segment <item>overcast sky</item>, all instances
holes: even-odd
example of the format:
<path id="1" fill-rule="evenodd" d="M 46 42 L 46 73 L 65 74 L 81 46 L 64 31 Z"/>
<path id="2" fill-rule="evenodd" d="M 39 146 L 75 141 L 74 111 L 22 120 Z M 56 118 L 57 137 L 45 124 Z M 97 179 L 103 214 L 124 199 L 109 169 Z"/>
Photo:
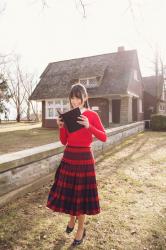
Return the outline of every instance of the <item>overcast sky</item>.
<path id="1" fill-rule="evenodd" d="M 166 14 L 166 0 L 86 0 L 82 1 L 86 4 L 86 18 L 83 18 L 83 12 L 78 0 L 48 0 L 48 7 L 43 9 L 40 0 L 1 0 L 1 3 L 7 2 L 6 9 L 0 17 L 0 54 L 7 53 L 13 51 L 21 55 L 24 63 L 28 70 L 32 71 L 36 70 L 40 75 L 49 62 L 94 55 L 113 52 L 117 51 L 117 46 L 124 46 L 126 50 L 131 49 L 137 49 L 140 63 L 141 71 L 144 76 L 152 73 L 152 64 L 151 62 L 154 58 L 154 50 L 156 42 L 164 57 L 166 50 L 166 38 L 165 34 Z M 128 4 L 132 2 L 132 7 Z"/>

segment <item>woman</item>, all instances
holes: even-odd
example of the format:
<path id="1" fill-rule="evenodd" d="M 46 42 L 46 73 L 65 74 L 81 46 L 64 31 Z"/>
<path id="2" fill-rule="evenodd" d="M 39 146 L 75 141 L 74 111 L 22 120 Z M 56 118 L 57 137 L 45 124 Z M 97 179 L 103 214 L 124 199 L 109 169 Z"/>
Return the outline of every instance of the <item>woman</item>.
<path id="1" fill-rule="evenodd" d="M 70 104 L 72 109 L 79 107 L 81 112 L 81 114 L 77 122 L 85 127 L 70 134 L 59 117 L 57 120 L 60 134 L 60 140 L 63 145 L 66 145 L 62 159 L 55 175 L 55 180 L 49 194 L 47 206 L 54 211 L 65 213 L 70 215 L 70 220 L 65 231 L 70 234 L 73 230 L 75 225 L 76 219 L 78 219 L 78 228 L 74 240 L 72 244 L 73 246 L 81 244 L 86 234 L 86 230 L 84 226 L 85 218 L 86 215 L 94 215 L 100 213 L 99 199 L 96 181 L 95 166 L 95 161 L 91 147 L 93 136 L 102 141 L 105 142 L 107 138 L 104 128 L 98 115 L 95 111 L 90 110 L 88 103 L 88 95 L 85 87 L 81 84 L 76 84 L 72 86 L 69 96 Z"/>

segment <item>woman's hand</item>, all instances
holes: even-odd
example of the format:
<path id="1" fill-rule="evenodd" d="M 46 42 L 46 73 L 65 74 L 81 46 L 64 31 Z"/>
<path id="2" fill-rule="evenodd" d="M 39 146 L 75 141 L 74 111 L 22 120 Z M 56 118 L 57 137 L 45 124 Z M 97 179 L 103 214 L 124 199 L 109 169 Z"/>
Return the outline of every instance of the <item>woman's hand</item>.
<path id="1" fill-rule="evenodd" d="M 62 119 L 59 117 L 58 117 L 56 121 L 57 121 L 57 124 L 59 128 L 65 127 L 64 126 L 64 122 L 60 120 Z"/>
<path id="2" fill-rule="evenodd" d="M 83 115 L 80 115 L 80 117 L 77 117 L 82 121 L 77 121 L 77 123 L 78 123 L 85 126 L 85 128 L 89 128 L 90 124 L 89 126 L 89 121 L 87 117 Z"/>

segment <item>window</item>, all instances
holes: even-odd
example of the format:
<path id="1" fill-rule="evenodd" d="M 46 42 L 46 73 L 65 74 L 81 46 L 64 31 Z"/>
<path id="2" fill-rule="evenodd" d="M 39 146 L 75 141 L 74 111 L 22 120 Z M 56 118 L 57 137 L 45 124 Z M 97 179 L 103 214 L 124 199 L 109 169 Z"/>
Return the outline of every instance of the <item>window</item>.
<path id="1" fill-rule="evenodd" d="M 83 84 L 84 86 L 88 88 L 92 88 L 97 86 L 97 82 L 96 77 L 91 77 L 93 78 L 87 78 L 79 79 L 79 83 Z"/>
<path id="2" fill-rule="evenodd" d="M 48 101 L 48 106 L 52 106 L 53 105 L 53 101 Z"/>
<path id="3" fill-rule="evenodd" d="M 162 98 L 162 100 L 166 100 L 166 82 L 164 80 L 163 89 L 161 100 Z"/>
<path id="4" fill-rule="evenodd" d="M 87 84 L 87 79 L 80 79 L 80 81 L 79 82 L 84 85 L 86 86 Z"/>
<path id="5" fill-rule="evenodd" d="M 66 99 L 57 99 L 53 100 L 50 100 L 46 101 L 46 117 L 44 118 L 49 119 L 56 119 L 59 115 L 57 111 L 58 109 L 61 112 L 65 112 L 69 110 L 70 106 L 69 101 Z"/>
<path id="6" fill-rule="evenodd" d="M 63 102 L 62 101 L 64 100 L 59 99 L 58 101 L 58 99 L 54 101 L 54 107 L 56 107 L 58 109 L 63 109 Z"/>
<path id="7" fill-rule="evenodd" d="M 53 112 L 53 108 L 48 108 L 48 115 L 49 117 L 53 117 L 54 116 Z"/>
<path id="8" fill-rule="evenodd" d="M 164 90 L 166 90 L 166 81 L 164 81 Z"/>
<path id="9" fill-rule="evenodd" d="M 159 109 L 160 111 L 164 111 L 165 109 L 165 105 L 164 104 L 160 104 Z"/>

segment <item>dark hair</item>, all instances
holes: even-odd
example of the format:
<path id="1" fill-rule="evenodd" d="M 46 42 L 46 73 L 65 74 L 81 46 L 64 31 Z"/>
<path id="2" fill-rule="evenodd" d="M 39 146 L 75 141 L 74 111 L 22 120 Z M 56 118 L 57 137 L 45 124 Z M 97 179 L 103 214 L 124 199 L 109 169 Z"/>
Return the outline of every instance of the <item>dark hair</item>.
<path id="1" fill-rule="evenodd" d="M 74 83 L 71 87 L 71 90 L 69 95 L 70 105 L 72 108 L 71 102 L 71 98 L 76 97 L 80 99 L 81 99 L 82 103 L 83 102 L 83 98 L 86 98 L 87 96 L 87 99 L 84 104 L 83 107 L 88 108 L 89 108 L 88 98 L 88 94 L 86 89 L 85 86 L 79 83 L 75 84 Z"/>

